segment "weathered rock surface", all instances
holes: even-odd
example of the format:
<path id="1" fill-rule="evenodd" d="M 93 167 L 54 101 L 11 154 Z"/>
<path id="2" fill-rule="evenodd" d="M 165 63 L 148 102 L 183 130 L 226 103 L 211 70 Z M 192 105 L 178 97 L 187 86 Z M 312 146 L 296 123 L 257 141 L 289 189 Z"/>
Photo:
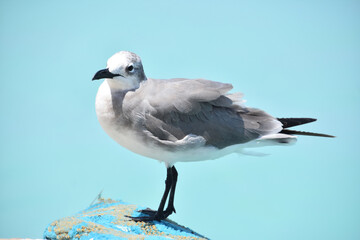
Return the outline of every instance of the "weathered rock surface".
<path id="1" fill-rule="evenodd" d="M 125 216 L 135 216 L 136 217 L 142 214 L 136 211 L 143 209 L 136 206 L 119 201 L 101 198 L 98 203 L 92 205 L 85 210 L 73 216 L 54 221 L 47 226 L 44 233 L 44 238 L 53 240 L 58 239 L 77 239 L 86 240 L 109 239 L 145 239 L 149 240 L 160 239 L 208 239 L 188 228 L 181 226 L 174 222 L 168 219 L 162 221 L 144 222 L 136 222 Z"/>

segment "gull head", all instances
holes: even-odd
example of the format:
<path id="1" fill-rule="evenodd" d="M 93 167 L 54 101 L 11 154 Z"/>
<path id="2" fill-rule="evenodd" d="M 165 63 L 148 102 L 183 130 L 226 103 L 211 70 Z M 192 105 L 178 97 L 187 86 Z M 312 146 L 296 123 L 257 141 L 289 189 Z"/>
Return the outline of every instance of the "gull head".
<path id="1" fill-rule="evenodd" d="M 145 75 L 140 57 L 135 54 L 131 52 L 125 51 L 120 51 L 108 59 L 106 68 L 99 71 L 95 74 L 92 80 L 106 79 L 109 85 L 112 89 L 121 90 L 129 90 L 138 88 L 141 82 L 147 79 Z"/>

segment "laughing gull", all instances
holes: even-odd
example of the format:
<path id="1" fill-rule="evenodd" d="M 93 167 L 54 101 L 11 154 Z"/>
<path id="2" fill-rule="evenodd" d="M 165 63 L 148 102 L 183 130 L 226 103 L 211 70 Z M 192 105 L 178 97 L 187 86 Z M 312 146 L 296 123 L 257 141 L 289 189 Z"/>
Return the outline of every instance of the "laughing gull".
<path id="1" fill-rule="evenodd" d="M 142 211 L 148 216 L 132 217 L 135 221 L 144 221 L 161 220 L 166 218 L 175 211 L 174 204 L 174 197 L 178 173 L 174 166 L 175 162 L 188 162 L 215 159 L 234 152 L 244 153 L 244 149 L 262 146 L 275 145 L 287 145 L 296 141 L 295 135 L 304 135 L 328 137 L 332 136 L 323 134 L 291 130 L 287 128 L 315 121 L 313 118 L 275 118 L 263 111 L 258 109 L 246 107 L 241 93 L 229 93 L 233 85 L 202 79 L 189 79 L 179 78 L 164 80 L 146 78 L 140 57 L 131 52 L 122 51 L 113 55 L 107 62 L 107 68 L 99 71 L 94 75 L 93 80 L 106 79 L 99 88 L 96 98 L 96 111 L 99 122 L 107 134 L 122 146 L 138 154 L 164 162 L 167 169 L 167 174 L 164 193 L 157 211 L 148 210 Z M 164 211 L 165 204 L 170 193 L 167 207 Z"/>

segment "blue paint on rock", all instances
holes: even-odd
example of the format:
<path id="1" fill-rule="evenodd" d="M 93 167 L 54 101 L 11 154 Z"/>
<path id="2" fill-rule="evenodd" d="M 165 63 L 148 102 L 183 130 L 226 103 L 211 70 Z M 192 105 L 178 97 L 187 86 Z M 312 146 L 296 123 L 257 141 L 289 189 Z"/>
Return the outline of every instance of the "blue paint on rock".
<path id="1" fill-rule="evenodd" d="M 169 220 L 146 222 L 136 222 L 127 216 L 139 216 L 144 214 L 137 211 L 145 208 L 119 201 L 108 199 L 106 200 L 101 198 L 98 203 L 93 205 L 73 216 L 64 218 L 50 223 L 46 228 L 44 234 L 44 238 L 53 240 L 58 239 L 74 239 L 85 240 L 112 239 L 117 240 L 121 239 L 136 238 L 150 240 L 161 240 L 178 238 L 185 239 L 207 239 L 189 229 Z"/>

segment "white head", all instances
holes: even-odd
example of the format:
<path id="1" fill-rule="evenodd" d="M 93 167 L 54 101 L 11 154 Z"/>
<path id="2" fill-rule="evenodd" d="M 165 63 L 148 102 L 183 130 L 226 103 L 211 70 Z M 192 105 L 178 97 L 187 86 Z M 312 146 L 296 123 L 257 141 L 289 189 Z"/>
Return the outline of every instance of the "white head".
<path id="1" fill-rule="evenodd" d="M 118 90 L 129 90 L 138 88 L 141 82 L 147 79 L 145 75 L 140 57 L 135 54 L 131 52 L 125 51 L 120 51 L 108 59 L 107 64 L 107 68 L 101 70 L 97 72 L 93 78 L 93 80 L 96 80 L 105 78 L 108 82 L 111 88 Z"/>

